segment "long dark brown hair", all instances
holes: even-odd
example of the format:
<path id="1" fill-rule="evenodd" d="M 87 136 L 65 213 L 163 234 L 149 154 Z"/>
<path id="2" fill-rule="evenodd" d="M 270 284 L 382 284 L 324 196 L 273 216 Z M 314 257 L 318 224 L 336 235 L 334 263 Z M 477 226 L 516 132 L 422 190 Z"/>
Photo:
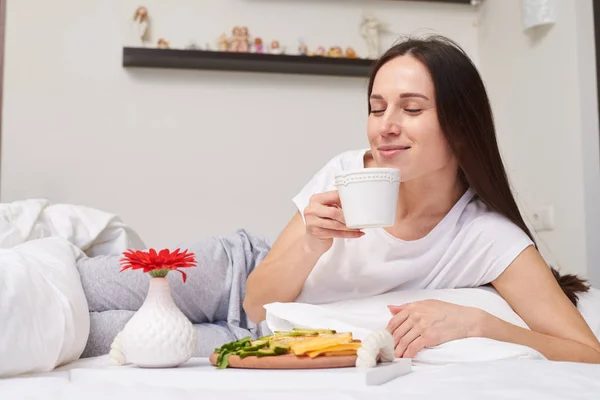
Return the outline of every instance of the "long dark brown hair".
<path id="1" fill-rule="evenodd" d="M 393 46 L 374 63 L 369 80 L 368 94 L 370 98 L 375 77 L 379 69 L 390 60 L 403 55 L 410 55 L 420 61 L 429 71 L 434 87 L 437 113 L 440 126 L 450 147 L 460 166 L 460 178 L 466 186 L 471 187 L 478 197 L 492 210 L 506 217 L 526 233 L 535 244 L 535 239 L 526 225 L 513 196 L 497 143 L 492 111 L 484 84 L 477 69 L 463 49 L 453 41 L 445 37 L 436 35 L 425 38 L 409 38 Z M 562 275 L 555 269 L 551 267 L 552 272 L 564 292 L 573 304 L 577 305 L 579 293 L 588 291 L 589 287 L 584 280 L 574 275 Z"/>

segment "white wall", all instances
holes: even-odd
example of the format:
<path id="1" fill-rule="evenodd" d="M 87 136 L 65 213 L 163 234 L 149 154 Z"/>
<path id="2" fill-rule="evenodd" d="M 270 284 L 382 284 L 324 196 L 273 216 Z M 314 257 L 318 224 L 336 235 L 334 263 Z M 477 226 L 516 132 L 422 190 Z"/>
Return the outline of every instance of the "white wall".
<path id="1" fill-rule="evenodd" d="M 10 0 L 8 5 L 0 198 L 4 202 L 33 197 L 50 197 L 53 201 L 83 204 L 118 213 L 141 234 L 148 246 L 164 246 L 243 228 L 258 233 L 275 236 L 294 213 L 291 198 L 326 160 L 342 150 L 366 146 L 366 79 L 220 72 L 163 70 L 126 70 L 121 67 L 121 48 L 127 42 L 130 19 L 139 2 L 130 0 Z M 358 33 L 361 11 L 367 6 L 388 22 L 395 32 L 407 34 L 431 29 L 458 40 L 477 61 L 476 10 L 469 6 L 386 1 L 196 0 L 144 0 L 150 12 L 154 41 L 163 36 L 174 46 L 185 46 L 191 38 L 203 44 L 235 25 L 248 25 L 252 34 L 279 39 L 284 46 L 295 47 L 301 37 L 311 46 L 353 45 L 363 55 L 366 51 Z M 386 36 L 385 47 L 396 37 Z"/>
<path id="2" fill-rule="evenodd" d="M 579 1 L 575 4 L 577 39 L 578 82 L 580 93 L 579 111 L 581 119 L 583 178 L 584 176 L 584 198 L 586 246 L 586 273 L 593 285 L 600 286 L 600 171 L 600 140 L 598 106 L 598 87 L 596 65 L 596 55 L 593 9 L 593 0 Z"/>
<path id="3" fill-rule="evenodd" d="M 486 0 L 481 11 L 480 36 L 480 64 L 494 108 L 500 144 L 520 204 L 530 217 L 538 206 L 553 205 L 555 212 L 555 231 L 538 233 L 539 243 L 546 258 L 564 271 L 588 274 L 596 284 L 600 284 L 600 255 L 599 251 L 600 225 L 600 178 L 598 157 L 600 152 L 598 126 L 592 0 L 559 0 L 558 20 L 554 26 L 526 33 L 522 30 L 520 0 Z"/>

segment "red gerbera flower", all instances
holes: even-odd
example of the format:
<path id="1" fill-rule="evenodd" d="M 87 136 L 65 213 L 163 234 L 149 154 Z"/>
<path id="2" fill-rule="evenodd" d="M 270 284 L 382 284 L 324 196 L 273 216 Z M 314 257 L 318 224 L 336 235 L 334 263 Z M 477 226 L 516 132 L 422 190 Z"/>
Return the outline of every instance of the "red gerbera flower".
<path id="1" fill-rule="evenodd" d="M 120 260 L 122 268 L 120 272 L 129 269 L 136 270 L 141 268 L 145 274 L 149 272 L 152 277 L 166 277 L 169 271 L 173 270 L 181 273 L 185 284 L 187 277 L 185 273 L 177 268 L 187 268 L 196 266 L 195 255 L 186 251 L 180 252 L 179 248 L 171 252 L 167 249 L 160 250 L 159 252 L 152 248 L 147 251 L 133 250 L 128 250 L 122 254 L 125 256 Z"/>

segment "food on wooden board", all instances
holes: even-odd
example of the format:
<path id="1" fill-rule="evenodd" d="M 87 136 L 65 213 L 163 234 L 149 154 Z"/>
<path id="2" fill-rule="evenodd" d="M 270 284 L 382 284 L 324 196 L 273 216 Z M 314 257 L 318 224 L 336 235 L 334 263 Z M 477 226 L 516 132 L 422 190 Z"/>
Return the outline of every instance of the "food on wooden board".
<path id="1" fill-rule="evenodd" d="M 361 341 L 353 339 L 352 333 L 348 332 L 339 333 L 334 330 L 324 329 L 313 329 L 295 328 L 291 331 L 276 331 L 271 335 L 252 340 L 248 337 L 224 345 L 214 351 L 218 355 L 216 364 L 219 369 L 227 368 L 229 356 L 234 355 L 244 358 L 249 356 L 262 357 L 290 354 L 300 357 L 314 358 L 319 357 L 331 357 L 343 355 L 356 355 L 361 345 Z"/>

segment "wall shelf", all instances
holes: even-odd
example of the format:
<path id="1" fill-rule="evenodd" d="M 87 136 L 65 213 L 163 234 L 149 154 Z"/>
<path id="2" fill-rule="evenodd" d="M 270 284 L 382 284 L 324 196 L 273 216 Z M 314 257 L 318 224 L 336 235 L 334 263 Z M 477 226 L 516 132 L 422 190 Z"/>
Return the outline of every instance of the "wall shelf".
<path id="1" fill-rule="evenodd" d="M 358 77 L 368 77 L 373 60 L 290 55 L 282 55 L 247 53 L 237 53 L 213 51 L 123 47 L 122 67 L 164 68 L 253 72 L 339 76 Z"/>
<path id="2" fill-rule="evenodd" d="M 477 0 L 474 2 L 471 0 L 393 0 L 396 1 L 406 1 L 410 2 L 411 1 L 415 2 L 434 3 L 452 3 L 458 4 L 479 5 L 477 4 L 481 2 L 481 0 Z"/>

